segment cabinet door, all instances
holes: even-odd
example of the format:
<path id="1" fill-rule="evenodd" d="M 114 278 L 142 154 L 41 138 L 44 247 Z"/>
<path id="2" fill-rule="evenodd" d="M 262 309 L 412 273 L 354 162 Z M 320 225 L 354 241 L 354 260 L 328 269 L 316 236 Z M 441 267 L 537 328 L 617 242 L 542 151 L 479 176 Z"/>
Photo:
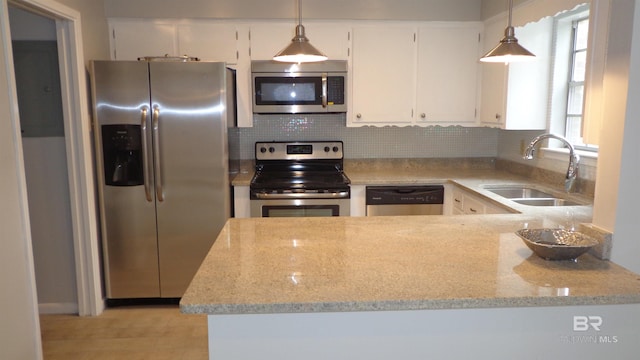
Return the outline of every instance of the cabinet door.
<path id="1" fill-rule="evenodd" d="M 316 22 L 312 22 L 305 25 L 306 33 L 312 45 L 325 54 L 332 60 L 349 60 L 350 41 L 351 35 L 350 37 L 351 28 L 347 25 L 335 23 Z M 286 43 L 281 46 L 285 46 L 289 43 Z"/>
<path id="2" fill-rule="evenodd" d="M 536 61 L 509 64 L 508 66 L 488 63 L 483 65 L 481 121 L 485 124 L 498 126 L 506 130 L 546 129 L 548 103 L 549 99 L 549 81 L 551 69 L 551 46 L 553 26 L 553 18 L 546 18 L 535 23 L 531 23 L 515 29 L 515 34 L 521 45 L 536 55 Z M 500 20 L 486 25 L 485 30 L 485 50 L 489 51 L 504 36 L 497 31 L 502 27 L 503 32 L 505 26 Z"/>
<path id="3" fill-rule="evenodd" d="M 485 206 L 483 202 L 477 198 L 473 197 L 468 194 L 464 194 L 464 201 L 463 199 L 464 207 L 464 213 L 470 215 L 476 215 L 485 214 Z"/>
<path id="4" fill-rule="evenodd" d="M 481 91 L 481 104 L 480 119 L 483 124 L 495 126 L 501 126 L 504 124 L 505 114 L 506 89 L 508 66 L 500 63 L 481 63 L 482 82 Z M 491 50 L 504 36 L 504 30 L 507 23 L 503 17 L 485 24 L 483 43 L 483 54 Z"/>
<path id="5" fill-rule="evenodd" d="M 546 129 L 549 97 L 549 83 L 551 68 L 551 55 L 553 24 L 553 18 L 549 17 L 536 22 L 527 24 L 523 27 L 519 27 L 515 29 L 520 44 L 537 56 L 535 61 L 510 64 L 507 87 L 506 120 L 503 128 L 511 130 Z"/>
<path id="6" fill-rule="evenodd" d="M 111 58 L 114 60 L 136 60 L 140 57 L 149 56 L 162 56 L 167 54 L 171 56 L 175 56 L 179 55 L 177 43 L 177 33 L 175 24 L 160 23 L 144 20 L 137 20 L 133 21 L 110 21 L 111 39 Z"/>
<path id="7" fill-rule="evenodd" d="M 349 55 L 350 31 L 350 27 L 344 24 L 320 22 L 304 22 L 305 32 L 307 37 L 312 45 L 333 60 L 347 60 Z M 251 60 L 269 60 L 277 53 L 290 44 L 292 38 L 294 37 L 296 24 L 289 22 L 284 23 L 260 23 L 251 25 Z"/>
<path id="8" fill-rule="evenodd" d="M 196 23 L 192 24 L 182 24 L 177 26 L 177 33 L 179 54 L 197 57 L 204 61 L 216 61 L 225 62 L 229 64 L 236 64 L 239 56 L 237 46 L 237 33 L 236 26 L 232 24 Z"/>
<path id="9" fill-rule="evenodd" d="M 417 48 L 415 39 L 416 31 L 414 27 L 380 25 L 375 27 L 357 27 L 353 29 L 352 48 L 352 103 L 350 117 L 350 123 L 354 126 L 377 124 L 409 125 L 413 123 L 416 85 L 416 62 Z"/>
<path id="10" fill-rule="evenodd" d="M 418 44 L 417 122 L 472 125 L 476 120 L 476 111 L 478 100 L 480 41 L 481 23 L 453 23 L 424 26 L 419 29 Z"/>
<path id="11" fill-rule="evenodd" d="M 452 192 L 451 203 L 452 212 L 454 215 L 459 214 L 464 214 L 464 206 L 463 202 L 464 198 L 463 192 L 457 187 L 453 186 L 451 190 Z"/>
<path id="12" fill-rule="evenodd" d="M 251 60 L 271 60 L 273 56 L 287 46 L 295 34 L 295 24 L 283 23 L 258 23 L 250 25 L 250 48 Z"/>

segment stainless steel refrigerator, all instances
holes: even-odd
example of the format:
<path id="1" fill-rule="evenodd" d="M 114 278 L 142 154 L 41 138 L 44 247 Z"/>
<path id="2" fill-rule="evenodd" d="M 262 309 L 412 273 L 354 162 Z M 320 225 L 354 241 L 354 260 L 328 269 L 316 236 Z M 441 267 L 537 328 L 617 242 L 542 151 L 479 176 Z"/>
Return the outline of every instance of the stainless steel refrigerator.
<path id="1" fill-rule="evenodd" d="M 102 237 L 103 265 L 107 299 L 180 298 L 225 222 L 231 215 L 229 173 L 228 128 L 235 124 L 235 100 L 234 74 L 222 63 L 191 61 L 91 61 L 91 69 L 96 157 Z"/>

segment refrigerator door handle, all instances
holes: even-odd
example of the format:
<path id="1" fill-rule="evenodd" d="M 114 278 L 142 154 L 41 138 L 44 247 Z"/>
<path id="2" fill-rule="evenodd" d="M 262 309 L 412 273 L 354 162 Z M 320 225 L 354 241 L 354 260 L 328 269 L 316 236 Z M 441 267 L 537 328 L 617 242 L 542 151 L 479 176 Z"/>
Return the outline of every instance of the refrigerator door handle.
<path id="1" fill-rule="evenodd" d="M 148 136 L 147 129 L 148 131 L 147 122 L 148 109 L 146 106 L 141 109 L 141 117 L 142 139 L 143 163 L 143 169 L 144 185 L 146 198 L 148 202 L 152 202 L 153 198 L 152 197 L 150 186 L 151 177 L 149 173 L 149 163 Z"/>
<path id="2" fill-rule="evenodd" d="M 153 113 L 153 146 L 154 156 L 156 160 L 155 165 L 155 172 L 156 194 L 157 199 L 161 202 L 164 201 L 163 189 L 162 182 L 162 175 L 161 166 L 162 162 L 160 158 L 159 129 L 159 121 L 160 111 L 158 106 L 154 106 Z"/>

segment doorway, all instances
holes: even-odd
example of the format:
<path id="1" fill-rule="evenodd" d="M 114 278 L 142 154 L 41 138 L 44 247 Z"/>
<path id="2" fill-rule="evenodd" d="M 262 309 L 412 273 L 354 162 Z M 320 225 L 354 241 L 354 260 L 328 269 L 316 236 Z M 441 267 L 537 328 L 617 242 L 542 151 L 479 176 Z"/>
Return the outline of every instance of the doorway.
<path id="1" fill-rule="evenodd" d="M 66 154 L 66 165 L 58 163 L 57 168 L 62 174 L 66 171 L 68 178 L 68 195 L 63 197 L 68 205 L 70 216 L 72 239 L 72 251 L 67 251 L 67 259 L 75 273 L 69 281 L 78 300 L 64 300 L 56 304 L 58 311 L 71 303 L 79 316 L 99 315 L 105 308 L 101 284 L 98 222 L 96 212 L 96 194 L 94 180 L 90 117 L 89 112 L 86 72 L 83 51 L 80 12 L 52 0 L 0 0 L 5 11 L 0 12 L 0 26 L 5 29 L 12 27 L 7 7 L 19 9 L 31 14 L 36 14 L 53 22 L 59 62 L 60 92 L 64 133 L 63 141 Z M 21 129 L 19 112 L 17 108 L 11 107 L 6 109 L 13 129 Z M 5 94 L 17 104 L 17 86 L 14 80 L 15 76 L 11 75 Z M 24 159 L 23 142 L 16 130 L 14 138 L 14 149 L 19 160 Z M 4 55 L 5 73 L 13 75 L 14 65 L 13 60 Z M 10 32 L 3 32 L 2 39 L 5 49 L 12 49 Z M 31 230 L 25 229 L 24 237 L 25 246 L 31 253 Z M 26 189 L 25 163 L 18 167 L 18 178 L 22 180 Z M 27 191 L 20 193 L 20 202 L 25 210 L 29 207 Z M 35 266 L 31 265 L 29 258 L 27 263 L 35 274 Z M 32 293 L 34 301 L 37 293 L 34 288 Z M 23 215 L 30 221 L 31 213 Z"/>
<path id="2" fill-rule="evenodd" d="M 20 127 L 28 197 L 31 234 L 39 309 L 39 313 L 78 313 L 75 263 L 68 174 L 67 167 L 59 65 L 55 21 L 15 7 L 9 7 L 14 67 L 20 117 Z"/>

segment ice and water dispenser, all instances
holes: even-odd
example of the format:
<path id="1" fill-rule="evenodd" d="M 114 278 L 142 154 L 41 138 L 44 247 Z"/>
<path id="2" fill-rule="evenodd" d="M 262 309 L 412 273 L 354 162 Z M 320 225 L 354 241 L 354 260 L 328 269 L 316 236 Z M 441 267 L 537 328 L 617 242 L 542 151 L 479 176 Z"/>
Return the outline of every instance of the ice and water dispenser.
<path id="1" fill-rule="evenodd" d="M 143 173 L 142 148 L 141 137 L 141 125 L 102 125 L 102 141 L 104 161 L 104 170 L 105 184 L 115 186 L 135 186 L 144 184 Z"/>

